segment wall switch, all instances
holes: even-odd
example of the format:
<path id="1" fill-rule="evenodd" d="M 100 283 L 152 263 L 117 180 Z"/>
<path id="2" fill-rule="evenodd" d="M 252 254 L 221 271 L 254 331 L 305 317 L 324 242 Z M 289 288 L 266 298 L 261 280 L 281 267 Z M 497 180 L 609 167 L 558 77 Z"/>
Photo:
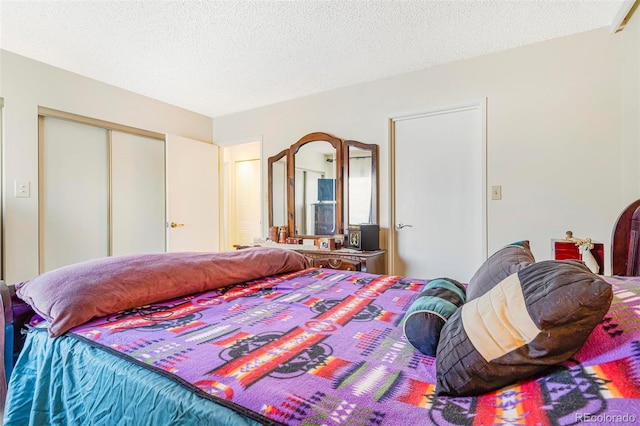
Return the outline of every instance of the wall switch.
<path id="1" fill-rule="evenodd" d="M 502 193 L 500 184 L 495 186 L 492 186 L 491 191 L 491 199 L 494 200 L 501 200 L 502 198 Z"/>
<path id="2" fill-rule="evenodd" d="M 30 196 L 30 181 L 16 181 L 18 180 L 14 181 L 14 197 L 19 198 L 29 198 Z"/>

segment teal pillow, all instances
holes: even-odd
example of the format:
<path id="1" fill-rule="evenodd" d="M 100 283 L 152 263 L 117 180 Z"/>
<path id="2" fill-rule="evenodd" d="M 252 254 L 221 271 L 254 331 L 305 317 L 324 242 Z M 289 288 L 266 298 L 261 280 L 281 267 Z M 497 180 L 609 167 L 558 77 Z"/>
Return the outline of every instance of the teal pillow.
<path id="1" fill-rule="evenodd" d="M 430 356 L 435 356 L 441 330 L 449 317 L 465 302 L 465 289 L 463 285 L 454 280 L 446 278 L 440 278 L 428 282 L 423 290 L 413 302 L 405 314 L 403 327 L 406 338 L 418 351 Z"/>

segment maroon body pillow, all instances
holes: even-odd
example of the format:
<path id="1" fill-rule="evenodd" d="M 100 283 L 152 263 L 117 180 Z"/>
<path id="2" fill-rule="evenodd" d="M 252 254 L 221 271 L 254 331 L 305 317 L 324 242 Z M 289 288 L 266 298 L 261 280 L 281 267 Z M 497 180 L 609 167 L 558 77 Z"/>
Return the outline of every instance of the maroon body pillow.
<path id="1" fill-rule="evenodd" d="M 148 304 L 272 275 L 305 269 L 310 265 L 303 255 L 289 250 L 258 247 L 235 251 L 211 253 L 170 253 L 140 254 L 101 258 L 67 266 L 42 274 L 34 279 L 16 284 L 16 294 L 31 306 L 35 311 L 49 322 L 49 334 L 53 337 L 60 335 L 72 328 L 94 318 Z"/>

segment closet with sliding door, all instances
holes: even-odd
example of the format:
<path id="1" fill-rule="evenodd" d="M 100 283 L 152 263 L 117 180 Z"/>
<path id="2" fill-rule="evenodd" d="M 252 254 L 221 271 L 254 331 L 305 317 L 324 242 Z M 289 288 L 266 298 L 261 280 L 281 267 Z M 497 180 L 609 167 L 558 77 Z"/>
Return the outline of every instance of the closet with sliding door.
<path id="1" fill-rule="evenodd" d="M 164 252 L 166 248 L 165 165 L 165 135 L 40 107 L 39 114 L 39 257 L 40 273 L 66 265 L 98 257 L 136 253 Z"/>

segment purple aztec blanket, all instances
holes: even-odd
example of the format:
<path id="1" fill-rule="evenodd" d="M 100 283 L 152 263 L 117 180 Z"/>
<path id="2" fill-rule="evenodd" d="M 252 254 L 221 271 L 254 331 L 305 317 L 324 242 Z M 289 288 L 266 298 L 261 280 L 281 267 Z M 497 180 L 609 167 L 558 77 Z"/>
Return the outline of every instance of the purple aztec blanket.
<path id="1" fill-rule="evenodd" d="M 71 331 L 73 335 L 168 376 L 202 396 L 265 423 L 295 425 L 315 425 L 502 424 L 572 424 L 583 422 L 607 424 L 614 420 L 640 420 L 640 282 L 611 279 L 616 294 L 610 312 L 572 362 L 556 368 L 547 375 L 519 383 L 480 397 L 452 398 L 435 396 L 435 359 L 414 350 L 404 337 L 400 323 L 404 313 L 427 281 L 399 277 L 319 269 L 308 270 L 260 279 L 238 285 L 145 306 L 94 320 Z"/>

